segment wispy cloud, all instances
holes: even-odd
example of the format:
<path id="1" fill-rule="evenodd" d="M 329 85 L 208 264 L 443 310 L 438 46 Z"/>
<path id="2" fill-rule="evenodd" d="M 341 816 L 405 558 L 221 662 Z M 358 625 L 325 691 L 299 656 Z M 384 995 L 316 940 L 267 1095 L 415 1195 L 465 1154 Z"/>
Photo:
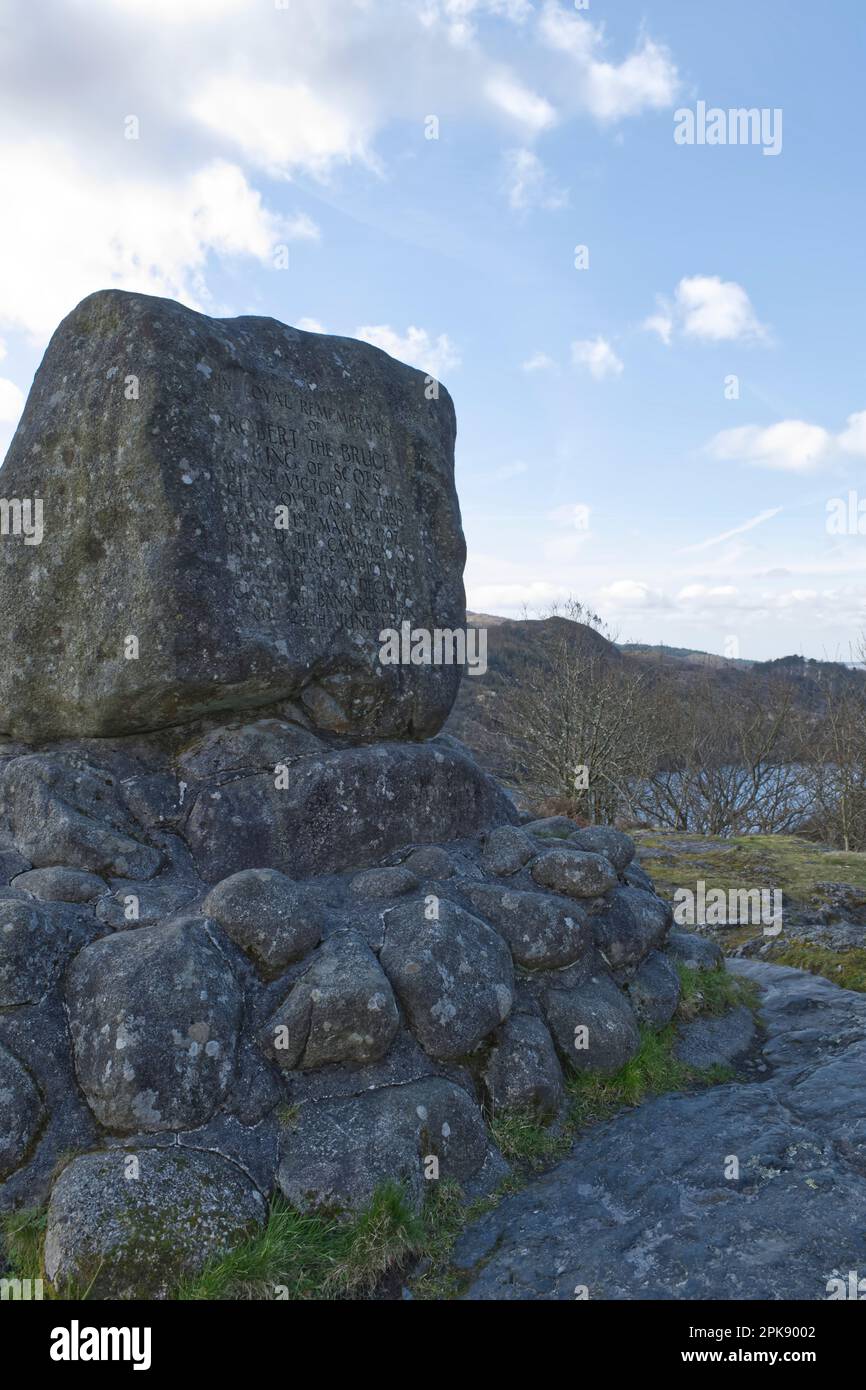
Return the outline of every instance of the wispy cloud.
<path id="1" fill-rule="evenodd" d="M 697 553 L 723 543 L 737 536 L 752 530 L 780 514 L 783 509 L 778 507 L 765 510 L 737 526 L 701 542 L 679 549 L 679 554 Z"/>

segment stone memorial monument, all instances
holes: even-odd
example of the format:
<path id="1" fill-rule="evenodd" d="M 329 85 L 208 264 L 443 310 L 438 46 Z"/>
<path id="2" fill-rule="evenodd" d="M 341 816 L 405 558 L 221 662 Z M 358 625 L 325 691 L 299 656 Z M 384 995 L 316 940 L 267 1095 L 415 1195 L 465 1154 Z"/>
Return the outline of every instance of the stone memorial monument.
<path id="1" fill-rule="evenodd" d="M 507 1168 L 484 1123 L 485 1103 L 557 1115 L 566 1068 L 613 1073 L 637 1052 L 640 1023 L 660 1027 L 674 1014 L 680 985 L 668 942 L 670 912 L 633 860 L 634 844 L 616 829 L 579 830 L 566 818 L 522 824 L 511 799 L 441 727 L 456 696 L 460 667 L 442 660 L 383 661 L 381 635 L 390 628 L 452 633 L 465 623 L 462 571 L 465 552 L 453 477 L 454 409 L 445 389 L 367 344 L 298 331 L 268 318 L 212 319 L 166 300 L 108 290 L 86 298 L 53 335 L 0 476 L 5 526 L 0 553 L 0 1208 L 48 1203 L 44 1274 L 60 1290 L 90 1285 L 95 1297 L 170 1297 L 182 1279 L 262 1225 L 274 1191 L 302 1210 L 357 1212 L 389 1180 L 420 1207 L 433 1171 L 471 1195 L 493 1188 Z"/>

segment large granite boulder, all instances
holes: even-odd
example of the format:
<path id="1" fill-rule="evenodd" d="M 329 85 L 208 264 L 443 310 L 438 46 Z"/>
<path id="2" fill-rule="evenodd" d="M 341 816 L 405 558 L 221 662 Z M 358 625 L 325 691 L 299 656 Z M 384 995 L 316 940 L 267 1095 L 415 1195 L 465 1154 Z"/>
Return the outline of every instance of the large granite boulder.
<path id="1" fill-rule="evenodd" d="M 460 1058 L 471 1052 L 482 1039 L 507 1018 L 514 1000 L 514 971 L 508 948 L 497 932 L 465 910 L 443 899 L 431 910 L 423 899 L 405 904 L 385 912 L 385 940 L 379 957 L 408 1019 L 412 1031 L 428 1054 L 441 1059 Z"/>
<path id="2" fill-rule="evenodd" d="M 49 1205 L 45 1246 L 45 1272 L 59 1296 L 80 1297 L 84 1289 L 91 1298 L 163 1298 L 173 1295 L 184 1280 L 198 1273 L 209 1260 L 224 1253 L 264 1224 L 267 1204 L 245 1173 L 219 1154 L 177 1149 L 145 1148 L 127 1152 L 119 1150 L 81 1155 L 64 1168 L 54 1187 Z"/>
<path id="3" fill-rule="evenodd" d="M 277 1180 L 283 1195 L 301 1211 L 355 1212 L 367 1204 L 380 1184 L 399 1181 L 412 1205 L 420 1209 L 426 1189 L 435 1181 L 455 1180 L 471 1190 L 474 1182 L 483 1188 L 502 1175 L 501 1161 L 488 1138 L 479 1106 L 461 1087 L 437 1076 L 404 1085 L 380 1087 L 355 1096 L 302 1105 L 297 1115 L 289 1117 L 282 1132 Z"/>
<path id="4" fill-rule="evenodd" d="M 185 836 L 202 879 L 211 882 L 242 869 L 268 867 L 297 878 L 377 864 L 385 854 L 411 842 L 432 843 L 468 836 L 489 825 L 516 820 L 517 814 L 505 792 L 464 752 L 436 739 L 421 743 L 384 743 L 302 756 L 292 763 L 284 780 L 268 772 L 257 772 L 190 791 Z"/>
<path id="5" fill-rule="evenodd" d="M 223 1098 L 233 1075 L 243 997 L 230 967 L 202 921 L 187 919 L 175 924 L 124 932 L 98 940 L 79 953 L 66 978 L 69 1021 L 78 1079 L 95 1116 L 107 1128 L 124 1134 L 190 1128 L 209 1119 Z"/>
<path id="6" fill-rule="evenodd" d="M 3 731 L 27 739 L 116 734 L 174 724 L 210 711 L 260 706 L 299 696 L 315 727 L 367 738 L 432 735 L 441 727 L 453 704 L 461 670 L 455 664 L 380 664 L 381 630 L 456 629 L 466 621 L 462 577 L 465 549 L 453 477 L 454 409 L 446 390 L 429 391 L 426 377 L 366 343 L 302 332 L 268 318 L 212 319 L 165 299 L 107 289 L 89 296 L 58 326 L 40 366 L 4 466 L 4 496 L 42 502 L 42 534 L 15 538 L 0 548 L 0 717 Z"/>
<path id="7" fill-rule="evenodd" d="M 331 1063 L 361 1065 L 381 1059 L 387 1051 L 398 1029 L 399 1015 L 392 988 L 372 951 L 358 932 L 337 932 L 316 952 L 284 1002 L 262 1033 L 262 1044 L 279 1066 L 288 1069 L 311 1069 Z"/>

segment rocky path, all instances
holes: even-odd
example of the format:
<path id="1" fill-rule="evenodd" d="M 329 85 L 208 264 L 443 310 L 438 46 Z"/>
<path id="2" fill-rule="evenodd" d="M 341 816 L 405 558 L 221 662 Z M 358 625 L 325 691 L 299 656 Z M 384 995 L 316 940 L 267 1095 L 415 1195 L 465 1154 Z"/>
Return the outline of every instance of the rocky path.
<path id="1" fill-rule="evenodd" d="M 866 997 L 799 971 L 748 961 L 733 961 L 729 967 L 762 986 L 763 1073 L 703 1092 L 662 1096 L 593 1129 L 577 1142 L 567 1159 L 465 1231 L 456 1249 L 455 1264 L 467 1275 L 469 1300 L 662 1299 L 826 1300 L 829 1279 L 856 1271 L 866 1281 Z"/>

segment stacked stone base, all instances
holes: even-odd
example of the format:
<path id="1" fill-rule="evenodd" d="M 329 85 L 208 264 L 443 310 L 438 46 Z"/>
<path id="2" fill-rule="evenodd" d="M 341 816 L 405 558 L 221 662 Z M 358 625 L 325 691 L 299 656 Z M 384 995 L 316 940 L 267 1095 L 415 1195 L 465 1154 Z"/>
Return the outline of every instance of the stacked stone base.
<path id="1" fill-rule="evenodd" d="M 469 1196 L 491 1190 L 506 1172 L 484 1116 L 514 1106 L 553 1118 L 562 1105 L 568 1068 L 612 1075 L 638 1051 L 641 1025 L 664 1026 L 676 1010 L 680 985 L 672 956 L 695 954 L 687 939 L 669 940 L 671 914 L 635 863 L 629 837 L 610 829 L 577 830 L 564 818 L 521 825 L 509 799 L 451 739 L 334 749 L 298 720 L 279 716 L 147 739 L 4 747 L 0 758 L 0 1206 L 47 1204 L 46 1275 L 59 1290 L 87 1284 L 98 1297 L 168 1297 L 180 1281 L 262 1224 L 275 1190 L 301 1210 L 350 1213 L 363 1207 L 382 1183 L 398 1180 L 417 1208 L 434 1181 L 455 1180 Z"/>

